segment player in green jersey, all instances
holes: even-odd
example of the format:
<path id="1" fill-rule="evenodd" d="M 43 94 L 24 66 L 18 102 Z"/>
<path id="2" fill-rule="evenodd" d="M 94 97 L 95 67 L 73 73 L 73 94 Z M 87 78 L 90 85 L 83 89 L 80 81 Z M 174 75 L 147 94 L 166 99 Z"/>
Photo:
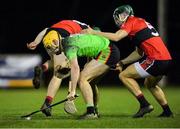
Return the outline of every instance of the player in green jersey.
<path id="1" fill-rule="evenodd" d="M 95 79 L 99 77 L 108 71 L 111 67 L 115 67 L 116 63 L 120 60 L 120 54 L 119 49 L 106 38 L 105 38 L 101 36 L 85 34 L 80 34 L 78 35 L 73 35 L 67 38 L 62 39 L 61 37 L 60 37 L 51 41 L 47 41 L 47 48 L 50 49 L 56 53 L 60 53 L 57 51 L 64 51 L 65 55 L 66 55 L 70 62 L 71 70 L 71 87 L 70 92 L 67 97 L 72 101 L 75 97 L 77 84 L 78 82 L 81 91 L 83 95 L 85 101 L 87 105 L 87 112 L 81 117 L 87 119 L 91 119 L 98 118 L 98 117 L 95 111 L 93 99 L 93 92 L 90 83 Z M 89 57 L 93 58 L 92 60 L 85 65 L 83 70 L 82 70 L 80 74 L 80 70 L 78 60 L 79 57 Z M 51 44 L 53 44 L 52 46 L 51 48 Z"/>

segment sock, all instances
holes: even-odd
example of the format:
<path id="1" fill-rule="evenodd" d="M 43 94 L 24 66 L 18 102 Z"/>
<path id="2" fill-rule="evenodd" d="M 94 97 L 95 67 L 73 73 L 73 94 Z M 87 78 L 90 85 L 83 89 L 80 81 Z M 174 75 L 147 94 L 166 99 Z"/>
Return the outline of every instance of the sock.
<path id="1" fill-rule="evenodd" d="M 51 96 L 46 96 L 45 103 L 47 104 L 51 104 L 53 99 Z"/>
<path id="2" fill-rule="evenodd" d="M 87 114 L 95 113 L 95 111 L 94 106 L 91 106 L 87 107 Z"/>
<path id="3" fill-rule="evenodd" d="M 137 96 L 136 97 L 140 104 L 140 108 L 147 107 L 145 106 L 151 105 L 149 103 L 145 98 L 143 94 L 141 94 Z"/>
<path id="4" fill-rule="evenodd" d="M 42 66 L 41 64 L 41 67 L 43 71 L 44 72 L 45 72 L 49 69 L 48 68 L 47 66 L 43 64 Z"/>
<path id="5" fill-rule="evenodd" d="M 171 114 L 172 112 L 170 109 L 169 105 L 167 104 L 163 105 L 161 105 L 165 114 Z"/>

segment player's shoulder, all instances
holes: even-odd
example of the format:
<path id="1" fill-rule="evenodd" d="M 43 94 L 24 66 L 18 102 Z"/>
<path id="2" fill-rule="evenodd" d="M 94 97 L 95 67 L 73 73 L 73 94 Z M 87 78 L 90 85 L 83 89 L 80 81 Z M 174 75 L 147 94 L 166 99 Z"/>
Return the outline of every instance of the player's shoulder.
<path id="1" fill-rule="evenodd" d="M 129 17 L 127 22 L 132 23 L 145 23 L 147 21 L 144 19 L 139 17 L 131 16 Z"/>
<path id="2" fill-rule="evenodd" d="M 134 16 L 133 16 L 129 16 L 128 19 L 130 21 L 142 20 L 146 20 L 140 17 Z"/>
<path id="3" fill-rule="evenodd" d="M 67 19 L 63 19 L 65 20 L 61 20 L 60 23 L 74 22 L 72 21 L 74 20 Z"/>

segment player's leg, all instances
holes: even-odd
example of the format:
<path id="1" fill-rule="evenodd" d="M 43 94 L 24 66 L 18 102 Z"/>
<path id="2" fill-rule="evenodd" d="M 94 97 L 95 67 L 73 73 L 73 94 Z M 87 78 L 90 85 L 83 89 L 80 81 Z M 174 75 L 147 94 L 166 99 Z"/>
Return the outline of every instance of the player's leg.
<path id="1" fill-rule="evenodd" d="M 99 83 L 100 78 L 98 78 L 94 79 L 94 80 L 90 82 L 91 88 L 92 86 L 93 97 L 93 101 L 95 109 L 96 115 L 97 113 L 99 117 L 98 107 L 99 97 L 99 91 L 97 85 L 98 81 Z M 84 66 L 84 67 L 93 59 L 88 57 L 87 57 L 87 62 Z"/>
<path id="2" fill-rule="evenodd" d="M 55 76 L 53 76 L 48 86 L 47 93 L 45 100 L 41 108 L 42 109 L 46 108 L 47 106 L 51 105 L 52 102 L 59 88 L 62 81 L 62 79 L 58 78 Z M 42 111 L 46 116 L 51 116 L 51 108 L 47 109 Z"/>
<path id="3" fill-rule="evenodd" d="M 68 61 L 64 59 L 66 59 L 67 58 L 63 55 L 61 54 L 59 55 L 53 55 L 52 59 L 53 69 L 54 70 L 53 74 L 54 74 L 52 78 L 49 83 L 47 91 L 47 93 L 44 103 L 42 107 L 43 108 L 51 104 L 61 84 L 63 78 L 68 77 L 69 73 L 70 72 L 65 73 L 64 70 L 61 69 L 68 67 Z M 47 110 L 43 110 L 42 112 L 47 116 L 51 116 L 51 110 L 50 108 Z"/>
<path id="4" fill-rule="evenodd" d="M 79 81 L 79 85 L 85 101 L 87 105 L 87 111 L 84 118 L 86 119 L 87 118 L 92 115 L 97 117 L 97 115 L 95 112 L 95 99 L 93 95 L 93 93 L 91 86 L 89 82 L 93 81 L 95 79 L 100 77 L 105 74 L 105 73 L 109 71 L 110 67 L 115 66 L 116 64 L 120 59 L 120 53 L 118 48 L 114 44 L 110 44 L 108 48 L 104 50 L 102 50 L 96 58 L 96 60 L 94 59 L 92 60 L 86 65 L 81 73 Z M 89 117 L 92 118 L 94 117 Z M 94 95 L 97 93 L 93 92 L 96 93 Z"/>
<path id="5" fill-rule="evenodd" d="M 96 77 L 100 76 L 107 71 L 108 71 L 109 67 L 107 65 L 100 63 L 94 59 L 90 61 L 84 68 L 81 72 L 80 79 L 79 78 L 79 83 L 80 89 L 84 98 L 85 102 L 87 106 L 87 111 L 85 115 L 85 117 L 97 117 L 97 114 L 95 114 L 95 111 L 93 97 L 93 93 L 92 88 L 89 82 L 96 78 Z"/>
<path id="6" fill-rule="evenodd" d="M 62 81 L 63 80 L 55 76 L 53 76 L 49 84 L 47 91 L 47 96 L 49 96 L 53 99 L 55 96 L 59 88 Z"/>
<path id="7" fill-rule="evenodd" d="M 158 85 L 158 83 L 162 78 L 162 76 L 158 76 L 156 77 L 153 76 L 146 78 L 144 84 L 150 91 L 155 98 L 161 106 L 163 110 L 163 112 L 158 116 L 161 117 L 172 117 L 173 115 L 173 114 L 168 104 L 167 100 L 163 91 Z"/>
<path id="8" fill-rule="evenodd" d="M 70 66 L 69 62 L 67 58 L 64 54 L 65 53 L 62 53 L 58 55 L 53 55 L 54 65 L 54 75 L 59 78 L 62 79 L 66 78 L 70 76 Z M 76 113 L 77 111 L 76 107 L 73 100 L 69 101 L 71 100 L 69 100 L 65 102 L 64 105 L 64 109 L 67 113 L 72 114 Z M 70 91 L 71 85 L 71 81 L 69 81 L 69 89 L 67 92 Z"/>
<path id="9" fill-rule="evenodd" d="M 141 78 L 142 76 L 138 73 L 137 69 L 136 69 L 134 64 L 133 64 L 129 66 L 126 69 L 120 73 L 119 76 L 120 79 L 123 83 L 136 98 L 138 101 L 140 105 L 140 108 L 138 112 L 134 115 L 132 116 L 135 118 L 142 117 L 147 113 L 151 112 L 153 109 L 152 105 L 149 104 L 149 103 L 144 96 L 139 86 L 139 85 L 135 79 Z"/>
<path id="10" fill-rule="evenodd" d="M 98 109 L 99 97 L 99 92 L 98 88 L 96 84 L 91 84 L 92 89 L 93 93 L 93 100 L 95 111 L 95 112 L 98 116 L 99 118 L 100 116 Z"/>
<path id="11" fill-rule="evenodd" d="M 98 104 L 100 99 L 99 98 L 100 95 L 99 94 L 98 86 L 97 85 L 104 76 L 106 73 L 104 73 L 104 74 L 96 78 L 90 82 L 91 88 L 92 86 L 93 96 L 93 101 L 95 109 L 95 113 L 99 116 L 97 117 L 100 117 L 99 109 L 98 108 Z"/>
<path id="12" fill-rule="evenodd" d="M 33 84 L 36 89 L 40 88 L 41 77 L 43 72 L 47 71 L 49 68 L 50 65 L 51 67 L 51 61 L 49 60 L 47 61 L 40 66 L 36 66 L 34 69 L 34 75 L 32 80 Z"/>

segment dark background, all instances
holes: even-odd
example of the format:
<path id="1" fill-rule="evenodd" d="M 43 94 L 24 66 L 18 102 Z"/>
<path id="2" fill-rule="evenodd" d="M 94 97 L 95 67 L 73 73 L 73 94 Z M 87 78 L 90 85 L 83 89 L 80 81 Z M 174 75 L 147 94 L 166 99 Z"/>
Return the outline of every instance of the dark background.
<path id="1" fill-rule="evenodd" d="M 99 1 L 91 0 L 61 0 L 57 1 L 4 1 L 4 3 L 0 5 L 0 54 L 9 54 L 22 53 L 29 54 L 40 53 L 45 61 L 47 55 L 41 44 L 35 51 L 28 50 L 26 47 L 26 43 L 33 41 L 36 36 L 40 31 L 46 27 L 48 27 L 57 22 L 64 19 L 75 19 L 90 25 L 93 26 L 93 25 L 98 26 L 104 31 L 114 32 L 118 30 L 115 25 L 112 16 L 112 14 L 115 8 L 123 4 L 128 4 L 132 6 L 134 10 L 136 16 L 144 18 L 149 22 L 156 28 L 158 27 L 157 21 L 159 17 L 157 17 L 158 0 L 150 0 L 152 1 L 144 0 L 103 0 Z M 167 24 L 167 44 L 170 51 L 175 62 L 173 65 L 173 69 L 169 72 L 168 81 L 173 84 L 178 84 L 180 81 L 179 77 L 180 71 L 179 67 L 180 63 L 180 44 L 178 39 L 180 27 L 179 6 L 179 0 L 167 0 L 167 16 L 166 14 Z M 126 38 L 119 42 L 121 43 L 116 43 L 120 49 L 122 58 L 131 53 L 134 47 L 127 38 Z M 118 79 L 116 75 L 111 71 L 104 80 L 104 82 L 109 83 L 117 82 Z"/>

